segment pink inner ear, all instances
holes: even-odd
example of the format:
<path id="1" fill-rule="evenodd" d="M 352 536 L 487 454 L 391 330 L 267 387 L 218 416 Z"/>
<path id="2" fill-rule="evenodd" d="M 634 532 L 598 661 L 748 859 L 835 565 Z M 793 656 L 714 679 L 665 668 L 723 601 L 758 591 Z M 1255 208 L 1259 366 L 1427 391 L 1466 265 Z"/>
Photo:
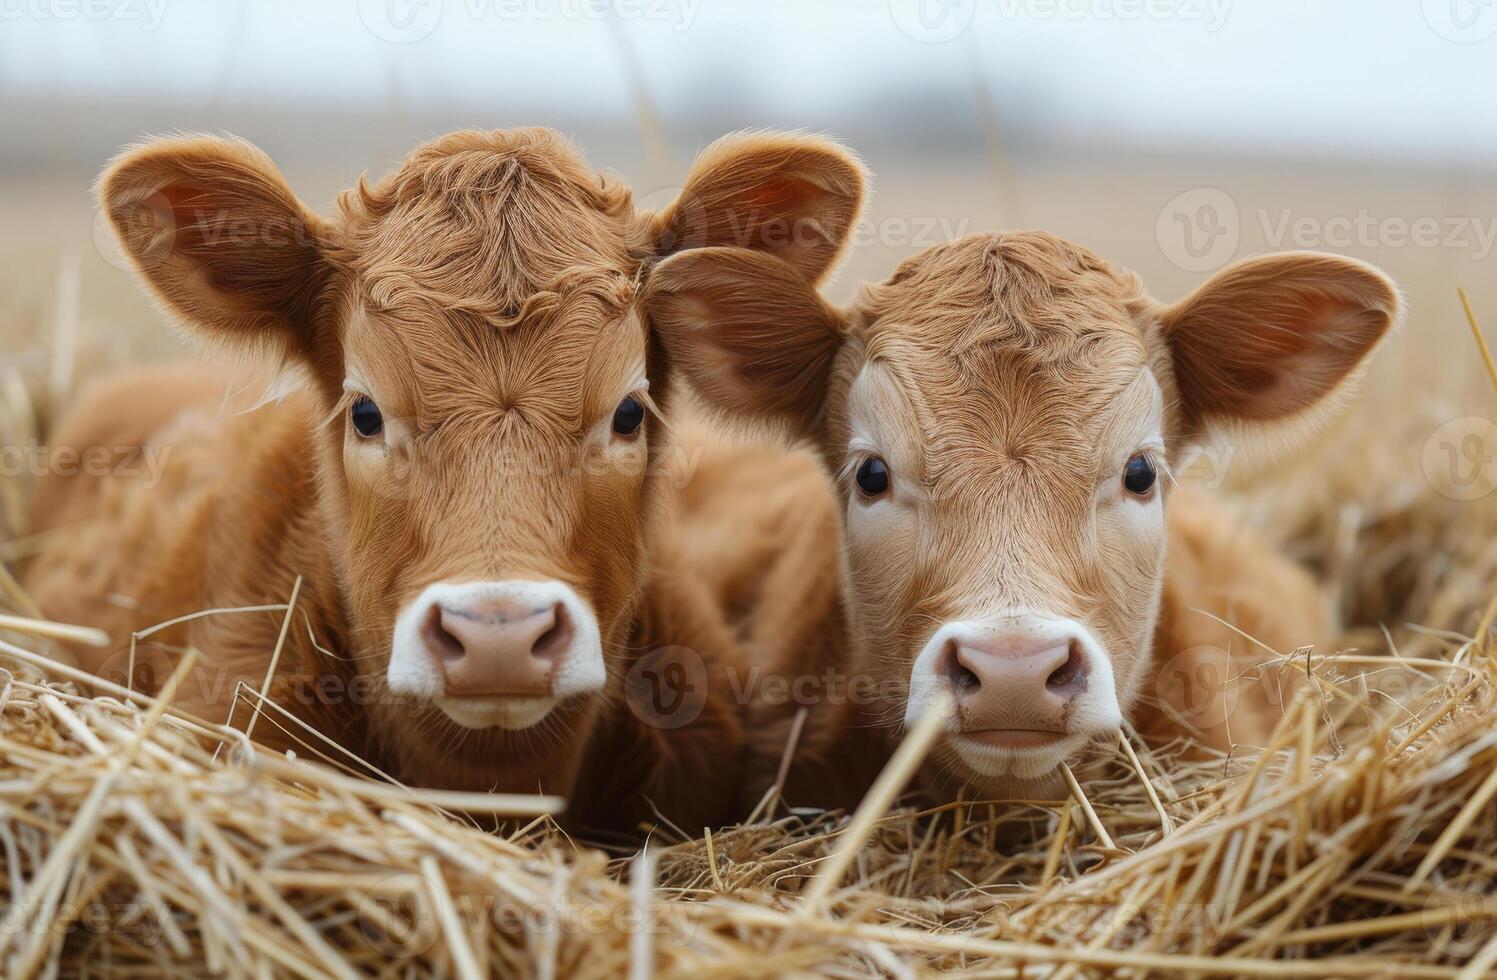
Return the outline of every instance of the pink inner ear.
<path id="1" fill-rule="evenodd" d="M 760 209 L 775 214 L 784 214 L 804 210 L 821 191 L 808 181 L 795 178 L 784 178 L 776 181 L 766 182 L 741 195 L 741 203 L 747 207 Z"/>
<path id="2" fill-rule="evenodd" d="M 1357 267 L 1340 268 L 1332 258 L 1306 270 L 1296 268 L 1305 258 L 1249 260 L 1248 267 L 1226 270 L 1178 309 L 1168 325 L 1182 400 L 1197 422 L 1213 417 L 1265 422 L 1288 418 L 1313 407 L 1345 382 L 1391 325 L 1398 301 L 1389 284 Z"/>
<path id="3" fill-rule="evenodd" d="M 815 204 L 824 192 L 809 181 L 795 178 L 785 178 L 758 185 L 740 195 L 734 207 L 739 214 L 737 223 L 752 230 L 752 236 L 747 244 L 751 247 L 778 249 L 801 247 L 809 243 L 818 243 L 825 237 L 819 225 L 815 223 L 811 213 Z"/>
<path id="4" fill-rule="evenodd" d="M 154 196 L 164 199 L 170 208 L 170 219 L 173 223 L 177 250 L 187 252 L 194 251 L 213 239 L 215 227 L 225 232 L 230 219 L 228 209 L 223 201 L 215 199 L 215 195 L 200 187 L 179 184 L 162 187 Z"/>

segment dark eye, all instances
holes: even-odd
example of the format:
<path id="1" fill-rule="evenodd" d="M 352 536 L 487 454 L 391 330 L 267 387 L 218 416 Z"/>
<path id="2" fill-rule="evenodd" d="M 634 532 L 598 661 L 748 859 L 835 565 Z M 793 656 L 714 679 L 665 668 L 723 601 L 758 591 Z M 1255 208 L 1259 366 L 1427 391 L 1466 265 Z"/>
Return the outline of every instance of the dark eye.
<path id="1" fill-rule="evenodd" d="M 614 414 L 612 426 L 614 432 L 625 437 L 632 436 L 638 431 L 644 421 L 646 412 L 644 407 L 638 399 L 631 395 L 625 398 L 618 406 Z"/>
<path id="2" fill-rule="evenodd" d="M 1126 489 L 1136 495 L 1142 496 L 1148 494 L 1155 484 L 1156 476 L 1154 466 L 1146 456 L 1136 455 L 1130 459 L 1125 468 L 1123 480 Z"/>
<path id="3" fill-rule="evenodd" d="M 877 457 L 869 457 L 859 467 L 855 476 L 858 487 L 863 494 L 871 498 L 880 496 L 888 490 L 890 481 L 888 469 L 884 461 Z"/>
<path id="4" fill-rule="evenodd" d="M 377 435 L 382 431 L 383 423 L 382 415 L 379 409 L 372 400 L 365 396 L 357 396 L 351 407 L 350 416 L 354 429 L 361 438 L 370 438 Z"/>

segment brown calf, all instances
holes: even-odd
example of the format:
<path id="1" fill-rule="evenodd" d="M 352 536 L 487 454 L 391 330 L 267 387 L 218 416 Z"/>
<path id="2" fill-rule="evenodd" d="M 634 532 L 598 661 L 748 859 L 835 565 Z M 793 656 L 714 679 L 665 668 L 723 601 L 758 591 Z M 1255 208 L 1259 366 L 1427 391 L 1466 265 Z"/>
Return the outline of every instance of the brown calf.
<path id="1" fill-rule="evenodd" d="M 1159 738 L 1185 730 L 1215 746 L 1261 740 L 1279 712 L 1274 682 L 1227 683 L 1266 657 L 1260 647 L 1204 613 L 1212 613 L 1281 653 L 1328 637 L 1328 610 L 1309 576 L 1231 527 L 1205 500 L 1171 492 L 1170 464 L 1214 429 L 1237 434 L 1305 425 L 1330 405 L 1398 317 L 1399 297 L 1391 281 L 1364 263 L 1328 255 L 1292 252 L 1239 262 L 1173 306 L 1148 298 L 1137 278 L 1049 233 L 977 234 L 931 248 L 904 263 L 887 283 L 865 287 L 848 310 L 830 308 L 796 270 L 770 256 L 732 248 L 701 250 L 662 262 L 649 283 L 652 318 L 705 400 L 732 414 L 765 420 L 814 439 L 833 482 L 844 541 L 843 598 L 851 651 L 808 650 L 778 666 L 789 675 L 838 673 L 838 690 L 824 690 L 803 738 L 790 802 L 851 803 L 895 735 L 941 690 L 953 694 L 958 711 L 924 773 L 926 784 L 966 784 L 988 799 L 1056 792 L 1058 764 L 1115 735 L 1124 718 Z M 790 713 L 781 711 L 776 724 L 755 725 L 763 756 L 778 757 Z"/>
<path id="2" fill-rule="evenodd" d="M 831 144 L 811 137 L 752 134 L 724 139 L 702 153 L 678 202 L 658 214 L 637 213 L 627 188 L 590 170 L 566 141 L 548 130 L 455 133 L 420 147 L 388 178 L 344 193 L 331 220 L 310 213 L 263 154 L 245 143 L 208 138 L 161 140 L 123 154 L 101 178 L 101 202 L 142 277 L 193 332 L 236 351 L 266 352 L 301 383 L 292 396 L 250 412 L 225 411 L 224 380 L 200 369 L 144 372 L 99 386 L 61 423 L 54 446 L 146 447 L 170 455 L 159 487 L 129 475 L 48 477 L 39 489 L 36 530 L 65 530 L 28 570 L 29 587 L 50 616 L 105 627 L 117 636 L 198 610 L 284 602 L 297 575 L 304 580 L 270 696 L 282 709 L 393 775 L 419 785 L 568 795 L 575 825 L 631 831 L 657 813 L 692 829 L 728 819 L 738 793 L 739 711 L 721 685 L 681 723 L 628 709 L 621 695 L 626 676 L 658 648 L 694 650 L 710 677 L 739 656 L 721 602 L 677 526 L 691 504 L 672 483 L 668 431 L 672 368 L 635 294 L 652 264 L 670 255 L 727 243 L 773 254 L 814 283 L 839 256 L 862 198 L 862 170 Z M 190 644 L 206 656 L 181 696 L 183 706 L 219 722 L 228 717 L 237 684 L 260 689 L 285 615 L 278 612 L 205 617 L 151 638 L 157 685 L 177 649 Z M 315 742 L 278 711 L 266 710 L 254 735 L 276 747 Z M 96 672 L 122 669 L 127 655 L 120 651 L 81 660 Z M 811 222 L 816 233 L 790 238 L 778 230 Z M 708 456 L 702 472 L 733 462 Z"/>

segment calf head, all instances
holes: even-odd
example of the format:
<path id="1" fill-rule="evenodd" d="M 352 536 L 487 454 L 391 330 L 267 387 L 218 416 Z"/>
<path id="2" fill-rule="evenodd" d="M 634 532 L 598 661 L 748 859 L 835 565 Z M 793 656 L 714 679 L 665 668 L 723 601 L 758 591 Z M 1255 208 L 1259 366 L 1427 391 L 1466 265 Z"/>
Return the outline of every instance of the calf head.
<path id="1" fill-rule="evenodd" d="M 848 310 L 832 309 L 792 270 L 770 256 L 712 248 L 664 261 L 651 279 L 649 304 L 665 344 L 709 402 L 732 413 L 757 417 L 815 438 L 838 484 L 845 536 L 845 593 L 855 639 L 875 680 L 876 712 L 892 725 L 911 722 L 938 691 L 950 691 L 958 712 L 934 756 L 945 772 L 993 793 L 1021 791 L 1121 723 L 1145 677 L 1164 576 L 1169 462 L 1214 428 L 1300 426 L 1324 408 L 1394 323 L 1399 297 L 1388 279 L 1364 263 L 1328 255 L 1294 252 L 1247 260 L 1223 270 L 1185 300 L 1164 306 L 1146 296 L 1135 277 L 1052 235 L 975 235 L 931 248 L 909 260 L 884 284 L 866 286 Z"/>
<path id="2" fill-rule="evenodd" d="M 861 202 L 863 174 L 855 160 L 824 139 L 756 133 L 723 139 L 701 154 L 678 200 L 660 213 L 637 212 L 628 188 L 591 170 L 566 140 L 549 130 L 454 133 L 418 148 L 387 178 L 343 193 L 334 218 L 320 218 L 298 201 L 267 156 L 246 143 L 208 138 L 160 140 L 123 154 L 101 178 L 102 204 L 143 278 L 193 330 L 215 341 L 264 349 L 301 376 L 325 421 L 317 435 L 321 526 L 346 604 L 358 669 L 382 680 L 391 696 L 374 698 L 375 723 L 413 767 L 463 756 L 500 763 L 516 745 L 564 752 L 588 731 L 599 705 L 612 692 L 648 568 L 648 534 L 661 508 L 670 364 L 637 298 L 637 285 L 665 255 L 729 244 L 775 255 L 810 282 L 821 278 L 842 248 Z"/>

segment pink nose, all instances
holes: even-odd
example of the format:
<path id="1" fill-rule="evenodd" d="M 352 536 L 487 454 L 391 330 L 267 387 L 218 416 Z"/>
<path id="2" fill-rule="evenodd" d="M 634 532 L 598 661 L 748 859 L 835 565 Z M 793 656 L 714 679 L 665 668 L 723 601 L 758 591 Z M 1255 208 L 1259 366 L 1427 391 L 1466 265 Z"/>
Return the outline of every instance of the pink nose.
<path id="1" fill-rule="evenodd" d="M 550 696 L 553 676 L 571 645 L 575 629 L 562 603 L 537 606 L 514 596 L 489 596 L 460 603 L 436 602 L 428 612 L 422 638 L 443 678 L 446 695 L 459 697 Z"/>
<path id="2" fill-rule="evenodd" d="M 991 628 L 955 631 L 948 639 L 943 654 L 943 669 L 961 712 L 963 730 L 969 734 L 992 733 L 997 740 L 1037 739 L 1066 733 L 1069 709 L 1087 687 L 1086 659 L 1080 638 L 1016 628 Z"/>

